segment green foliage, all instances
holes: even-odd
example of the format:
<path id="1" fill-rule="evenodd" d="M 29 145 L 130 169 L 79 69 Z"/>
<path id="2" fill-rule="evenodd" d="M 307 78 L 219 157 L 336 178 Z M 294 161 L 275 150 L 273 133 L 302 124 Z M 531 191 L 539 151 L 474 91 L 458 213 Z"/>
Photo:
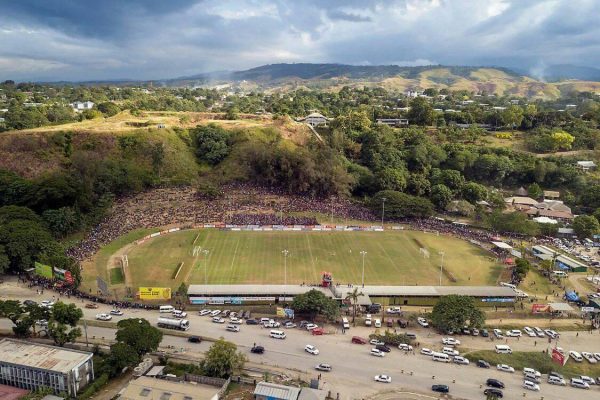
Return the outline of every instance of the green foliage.
<path id="1" fill-rule="evenodd" d="M 230 132 L 215 124 L 211 124 L 204 126 L 198 126 L 189 133 L 195 138 L 196 154 L 199 159 L 213 165 L 220 163 L 230 152 L 230 147 L 228 142 L 230 139 Z"/>
<path id="2" fill-rule="evenodd" d="M 119 342 L 110 346 L 110 353 L 103 364 L 107 370 L 107 372 L 111 378 L 119 375 L 124 368 L 133 366 L 139 362 L 140 357 L 134 348 L 125 343 Z"/>
<path id="3" fill-rule="evenodd" d="M 161 342 L 163 335 L 160 330 L 150 325 L 150 323 L 144 319 L 133 318 L 129 319 L 120 320 L 117 324 L 116 340 L 132 347 L 137 353 L 140 356 L 156 350 Z"/>
<path id="4" fill-rule="evenodd" d="M 539 199 L 543 195 L 543 191 L 539 185 L 535 182 L 528 187 L 528 194 L 531 198 L 535 199 Z"/>
<path id="5" fill-rule="evenodd" d="M 472 204 L 474 204 L 480 201 L 486 200 L 488 196 L 488 191 L 486 187 L 482 185 L 475 182 L 467 182 L 462 188 L 462 194 L 463 198 Z"/>
<path id="6" fill-rule="evenodd" d="M 60 238 L 75 232 L 81 227 L 81 217 L 77 211 L 71 207 L 60 207 L 62 208 L 48 210 L 44 211 L 42 215 L 43 218 L 53 235 Z"/>
<path id="7" fill-rule="evenodd" d="M 468 296 L 451 295 L 447 296 L 442 296 L 433 308 L 431 316 L 432 325 L 440 331 L 445 332 L 451 330 L 456 332 L 465 327 L 473 328 L 471 327 L 482 328 L 485 322 L 485 314 L 479 309 L 475 305 L 474 299 Z"/>
<path id="8" fill-rule="evenodd" d="M 600 224 L 594 215 L 579 215 L 574 218 L 572 225 L 574 231 L 579 238 L 592 238 L 596 234 L 600 233 Z"/>
<path id="9" fill-rule="evenodd" d="M 47 333 L 49 337 L 53 339 L 55 345 L 62 347 L 67 343 L 72 343 L 76 341 L 82 334 L 81 329 L 77 327 L 69 329 L 69 326 L 51 319 L 48 323 Z"/>
<path id="10" fill-rule="evenodd" d="M 309 315 L 312 321 L 317 315 L 321 315 L 325 317 L 329 320 L 334 320 L 339 314 L 339 306 L 336 301 L 327 297 L 322 292 L 312 289 L 311 290 L 301 295 L 295 296 L 291 306 L 297 314 L 302 314 Z"/>
<path id="11" fill-rule="evenodd" d="M 499 232 L 510 232 L 532 236 L 539 235 L 539 225 L 533 221 L 529 220 L 525 214 L 519 212 L 507 213 L 503 213 L 497 210 L 486 216 L 484 221 L 488 228 L 492 229 Z"/>
<path id="12" fill-rule="evenodd" d="M 86 400 L 92 397 L 96 393 L 104 386 L 108 383 L 109 379 L 109 374 L 105 373 L 99 377 L 94 380 L 82 393 L 78 395 L 77 400 Z"/>
<path id="13" fill-rule="evenodd" d="M 57 322 L 74 327 L 76 326 L 78 322 L 83 316 L 83 311 L 73 303 L 67 304 L 59 301 L 52 307 L 52 319 Z"/>
<path id="14" fill-rule="evenodd" d="M 239 371 L 243 368 L 244 364 L 247 360 L 246 356 L 242 352 L 237 351 L 237 347 L 233 342 L 226 341 L 222 338 L 212 344 L 201 363 L 202 370 L 206 376 L 221 378 L 229 378 L 234 372 Z"/>
<path id="15" fill-rule="evenodd" d="M 523 258 L 517 258 L 515 265 L 514 272 L 516 277 L 518 281 L 522 281 L 525 277 L 529 271 L 531 266 L 530 265 L 529 261 Z"/>
<path id="16" fill-rule="evenodd" d="M 428 200 L 424 198 L 418 197 L 395 191 L 380 191 L 373 196 L 369 204 L 372 209 L 377 213 L 380 213 L 382 208 L 382 199 L 386 197 L 385 208 L 385 212 L 386 218 L 391 220 L 400 219 L 408 217 L 427 217 L 433 215 L 433 204 Z"/>
<path id="17" fill-rule="evenodd" d="M 437 184 L 432 187 L 430 197 L 432 202 L 437 208 L 442 210 L 445 209 L 452 200 L 453 196 L 452 192 L 446 185 L 442 184 Z"/>
<path id="18" fill-rule="evenodd" d="M 432 125 L 434 116 L 433 108 L 427 99 L 419 97 L 411 101 L 410 106 L 411 107 L 407 115 L 410 123 L 413 124 L 424 126 Z"/>
<path id="19" fill-rule="evenodd" d="M 101 112 L 105 115 L 109 117 L 113 116 L 119 113 L 122 110 L 115 103 L 111 102 L 104 102 L 97 105 L 98 110 Z"/>
<path id="20" fill-rule="evenodd" d="M 369 335 L 369 339 L 377 339 L 383 342 L 387 345 L 390 345 L 396 347 L 400 344 L 404 343 L 405 344 L 410 344 L 414 341 L 404 334 L 403 333 L 397 334 L 388 330 L 384 330 L 383 334 L 373 334 Z"/>

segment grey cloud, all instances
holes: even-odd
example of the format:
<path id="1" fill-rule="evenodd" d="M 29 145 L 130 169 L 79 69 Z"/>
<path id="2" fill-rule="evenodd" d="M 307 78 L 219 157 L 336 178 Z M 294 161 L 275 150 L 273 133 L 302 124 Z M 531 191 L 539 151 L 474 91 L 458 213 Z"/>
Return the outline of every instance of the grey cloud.
<path id="1" fill-rule="evenodd" d="M 330 10 L 327 15 L 330 19 L 335 20 L 340 20 L 352 22 L 368 22 L 372 21 L 371 17 L 358 15 L 359 14 L 350 13 L 340 10 Z"/>

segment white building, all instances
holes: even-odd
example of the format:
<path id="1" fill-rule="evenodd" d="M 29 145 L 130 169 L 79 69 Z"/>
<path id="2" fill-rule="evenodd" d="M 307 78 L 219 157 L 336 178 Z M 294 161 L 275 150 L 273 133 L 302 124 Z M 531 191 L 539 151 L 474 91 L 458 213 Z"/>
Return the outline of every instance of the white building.
<path id="1" fill-rule="evenodd" d="M 76 111 L 80 111 L 89 110 L 93 108 L 95 104 L 94 103 L 90 101 L 80 102 L 79 101 L 70 104 L 72 108 Z"/>
<path id="2" fill-rule="evenodd" d="M 594 161 L 577 161 L 577 168 L 581 169 L 582 171 L 586 172 L 592 169 L 596 169 L 596 165 Z"/>
<path id="3" fill-rule="evenodd" d="M 317 112 L 313 112 L 304 118 L 299 120 L 300 122 L 304 122 L 313 127 L 322 126 L 320 125 L 326 126 L 331 119 L 332 118 L 328 118 Z"/>

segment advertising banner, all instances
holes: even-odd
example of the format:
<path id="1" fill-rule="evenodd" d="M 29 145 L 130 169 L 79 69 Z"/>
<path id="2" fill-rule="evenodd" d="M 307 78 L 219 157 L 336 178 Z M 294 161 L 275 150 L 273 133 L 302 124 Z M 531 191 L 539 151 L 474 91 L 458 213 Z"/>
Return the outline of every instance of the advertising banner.
<path id="1" fill-rule="evenodd" d="M 535 313 L 547 312 L 549 307 L 547 304 L 532 304 L 532 312 Z"/>
<path id="2" fill-rule="evenodd" d="M 54 275 L 56 279 L 62 280 L 70 284 L 73 284 L 74 280 L 70 271 L 63 269 L 54 267 Z"/>
<path id="3" fill-rule="evenodd" d="M 149 287 L 139 287 L 139 298 L 143 300 L 166 300 L 171 299 L 171 288 Z"/>
<path id="4" fill-rule="evenodd" d="M 558 349 L 554 348 L 552 351 L 551 357 L 553 361 L 554 362 L 561 365 L 562 366 L 564 366 L 567 361 L 567 357 L 560 351 Z"/>
<path id="5" fill-rule="evenodd" d="M 45 265 L 38 262 L 34 263 L 35 270 L 35 274 L 46 278 L 51 279 L 53 278 L 53 271 L 51 266 Z"/>

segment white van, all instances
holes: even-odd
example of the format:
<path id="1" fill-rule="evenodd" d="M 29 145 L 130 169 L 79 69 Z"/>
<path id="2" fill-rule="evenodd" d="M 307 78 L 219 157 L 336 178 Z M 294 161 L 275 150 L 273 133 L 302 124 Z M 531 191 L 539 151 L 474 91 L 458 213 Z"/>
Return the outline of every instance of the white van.
<path id="1" fill-rule="evenodd" d="M 372 324 L 372 319 L 371 314 L 366 314 L 365 325 L 370 327 Z"/>
<path id="2" fill-rule="evenodd" d="M 375 328 L 380 328 L 381 326 L 381 320 L 379 319 L 375 319 L 375 323 L 374 324 Z"/>
<path id="3" fill-rule="evenodd" d="M 173 306 L 169 305 L 164 305 L 159 307 L 159 312 L 162 313 L 172 313 L 175 309 Z"/>
<path id="4" fill-rule="evenodd" d="M 443 353 L 447 355 L 453 356 L 457 356 L 460 354 L 459 351 L 454 349 L 450 347 L 443 347 L 442 352 Z"/>
<path id="5" fill-rule="evenodd" d="M 569 356 L 577 362 L 581 362 L 583 361 L 583 357 L 579 352 L 575 351 L 569 351 Z"/>
<path id="6" fill-rule="evenodd" d="M 450 356 L 447 354 L 435 352 L 433 352 L 432 355 L 432 360 L 435 361 L 449 363 L 451 360 Z"/>
<path id="7" fill-rule="evenodd" d="M 350 329 L 350 327 L 348 319 L 345 317 L 343 317 L 342 320 L 342 325 L 344 329 Z"/>
<path id="8" fill-rule="evenodd" d="M 549 376 L 547 382 L 550 384 L 564 386 L 566 386 L 566 382 L 564 379 L 557 376 Z"/>
<path id="9" fill-rule="evenodd" d="M 278 339 L 285 339 L 286 337 L 286 336 L 285 332 L 277 330 L 271 330 L 270 333 L 270 337 Z"/>
<path id="10" fill-rule="evenodd" d="M 495 345 L 495 352 L 499 354 L 512 354 L 512 349 L 507 345 Z"/>
<path id="11" fill-rule="evenodd" d="M 568 275 L 567 273 L 563 271 L 557 270 L 558 271 L 553 271 L 552 274 L 557 277 L 564 278 L 568 277 Z"/>

